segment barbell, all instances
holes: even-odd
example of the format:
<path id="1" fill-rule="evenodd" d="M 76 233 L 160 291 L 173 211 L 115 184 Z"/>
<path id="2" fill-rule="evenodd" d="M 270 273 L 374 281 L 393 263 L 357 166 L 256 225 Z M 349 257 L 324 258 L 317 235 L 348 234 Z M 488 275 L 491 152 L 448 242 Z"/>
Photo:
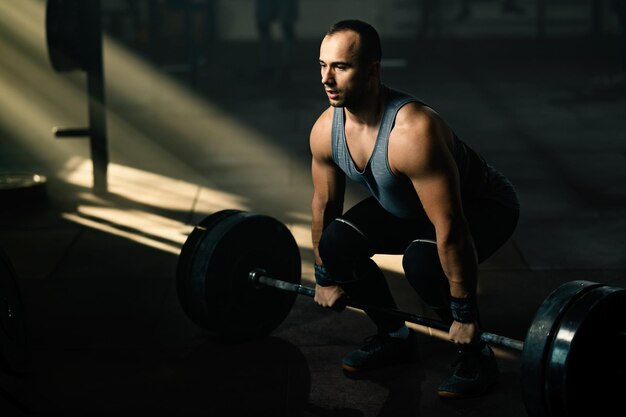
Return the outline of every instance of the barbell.
<path id="1" fill-rule="evenodd" d="M 210 215 L 197 224 L 184 243 L 178 260 L 176 275 L 177 291 L 181 306 L 190 319 L 223 341 L 240 342 L 268 335 L 284 321 L 299 294 L 314 297 L 315 290 L 301 285 L 301 261 L 299 249 L 292 234 L 284 224 L 270 216 L 238 210 L 221 210 Z M 520 351 L 522 395 L 529 417 L 546 417 L 588 415 L 609 416 L 613 409 L 621 410 L 620 398 L 626 387 L 626 289 L 584 280 L 576 280 L 564 284 L 552 291 L 542 303 L 535 315 L 523 341 L 483 331 L 479 337 L 489 344 Z M 345 305 L 364 310 L 374 310 L 431 328 L 448 331 L 450 326 L 440 321 L 396 310 L 363 305 L 346 298 Z"/>

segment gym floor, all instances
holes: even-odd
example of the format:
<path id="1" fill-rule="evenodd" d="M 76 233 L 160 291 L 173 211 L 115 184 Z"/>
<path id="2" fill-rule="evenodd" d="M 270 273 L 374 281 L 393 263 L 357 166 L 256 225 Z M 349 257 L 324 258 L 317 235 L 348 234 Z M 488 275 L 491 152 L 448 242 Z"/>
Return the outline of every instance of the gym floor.
<path id="1" fill-rule="evenodd" d="M 466 400 L 441 400 L 435 390 L 454 358 L 455 346 L 419 328 L 418 360 L 355 378 L 346 377 L 339 366 L 341 357 L 375 331 L 362 312 L 351 310 L 338 313 L 319 308 L 308 298 L 300 296 L 287 319 L 267 338 L 234 346 L 216 343 L 181 311 L 174 284 L 178 252 L 193 225 L 217 209 L 237 208 L 274 216 L 289 226 L 301 249 L 304 284 L 312 283 L 312 256 L 308 230 L 311 189 L 307 132 L 326 105 L 316 65 L 317 43 L 300 42 L 288 78 L 258 79 L 246 60 L 256 52 L 253 44 L 214 45 L 219 61 L 203 63 L 193 82 L 163 71 L 111 40 L 105 46 L 109 147 L 109 194 L 93 194 L 88 142 L 80 139 L 54 140 L 52 126 L 82 126 L 87 118 L 83 73 L 58 74 L 49 69 L 41 32 L 35 40 L 15 32 L 13 44 L 0 36 L 4 51 L 0 57 L 0 165 L 2 173 L 33 172 L 46 176 L 46 199 L 27 202 L 1 195 L 0 244 L 13 265 L 25 306 L 32 361 L 26 374 L 0 373 L 0 408 L 2 415 L 135 415 L 408 416 L 526 416 L 521 390 L 519 354 L 496 348 L 502 380 L 487 396 Z M 522 205 L 520 222 L 512 239 L 480 268 L 479 299 L 485 330 L 522 340 L 541 301 L 561 283 L 579 279 L 626 287 L 625 195 L 626 169 L 626 89 L 606 89 L 593 80 L 617 68 L 614 40 L 600 45 L 585 38 L 553 40 L 453 41 L 390 42 L 385 45 L 384 80 L 388 85 L 413 93 L 437 109 L 461 137 L 512 180 Z M 401 309 L 425 315 L 431 314 L 403 280 L 399 256 L 378 256 Z M 347 206 L 364 196 L 358 189 L 348 188 Z"/>

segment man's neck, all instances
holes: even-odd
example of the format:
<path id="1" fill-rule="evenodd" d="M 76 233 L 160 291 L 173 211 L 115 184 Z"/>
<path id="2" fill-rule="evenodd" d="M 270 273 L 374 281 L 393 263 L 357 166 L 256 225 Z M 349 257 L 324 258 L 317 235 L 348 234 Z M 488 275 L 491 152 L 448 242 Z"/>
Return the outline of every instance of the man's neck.
<path id="1" fill-rule="evenodd" d="M 365 94 L 363 100 L 358 107 L 345 108 L 346 117 L 350 122 L 367 127 L 375 127 L 379 125 L 382 114 L 385 97 L 385 88 L 379 83 L 372 86 L 369 92 Z"/>

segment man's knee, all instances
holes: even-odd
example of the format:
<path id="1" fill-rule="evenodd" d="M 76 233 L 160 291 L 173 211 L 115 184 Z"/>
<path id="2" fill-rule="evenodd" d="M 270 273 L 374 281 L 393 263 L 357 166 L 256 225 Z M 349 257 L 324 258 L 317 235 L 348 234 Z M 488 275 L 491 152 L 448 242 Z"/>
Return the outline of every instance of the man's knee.
<path id="1" fill-rule="evenodd" d="M 368 259 L 373 255 L 371 244 L 365 235 L 355 226 L 343 219 L 339 218 L 332 221 L 325 229 L 322 235 L 319 245 L 319 254 L 324 264 L 331 274 L 338 278 L 352 276 L 355 264 Z"/>
<path id="2" fill-rule="evenodd" d="M 447 278 L 442 268 L 438 254 L 436 242 L 431 240 L 415 240 L 407 247 L 402 260 L 406 278 L 423 300 L 427 304 L 431 307 L 439 307 L 447 305 L 449 289 Z"/>

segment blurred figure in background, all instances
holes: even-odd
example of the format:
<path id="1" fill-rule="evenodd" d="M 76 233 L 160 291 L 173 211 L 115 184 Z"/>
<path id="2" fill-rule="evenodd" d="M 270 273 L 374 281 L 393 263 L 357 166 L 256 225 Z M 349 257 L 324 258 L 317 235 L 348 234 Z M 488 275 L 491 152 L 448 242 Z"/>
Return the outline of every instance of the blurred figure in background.
<path id="1" fill-rule="evenodd" d="M 257 29 L 260 37 L 259 52 L 259 71 L 257 75 L 260 79 L 264 79 L 275 80 L 279 79 L 284 80 L 287 75 L 286 66 L 293 54 L 294 43 L 296 38 L 294 24 L 298 18 L 299 14 L 298 0 L 256 0 L 256 17 Z M 279 23 L 282 35 L 281 47 L 276 50 L 274 41 L 272 38 L 271 27 L 274 22 Z"/>

